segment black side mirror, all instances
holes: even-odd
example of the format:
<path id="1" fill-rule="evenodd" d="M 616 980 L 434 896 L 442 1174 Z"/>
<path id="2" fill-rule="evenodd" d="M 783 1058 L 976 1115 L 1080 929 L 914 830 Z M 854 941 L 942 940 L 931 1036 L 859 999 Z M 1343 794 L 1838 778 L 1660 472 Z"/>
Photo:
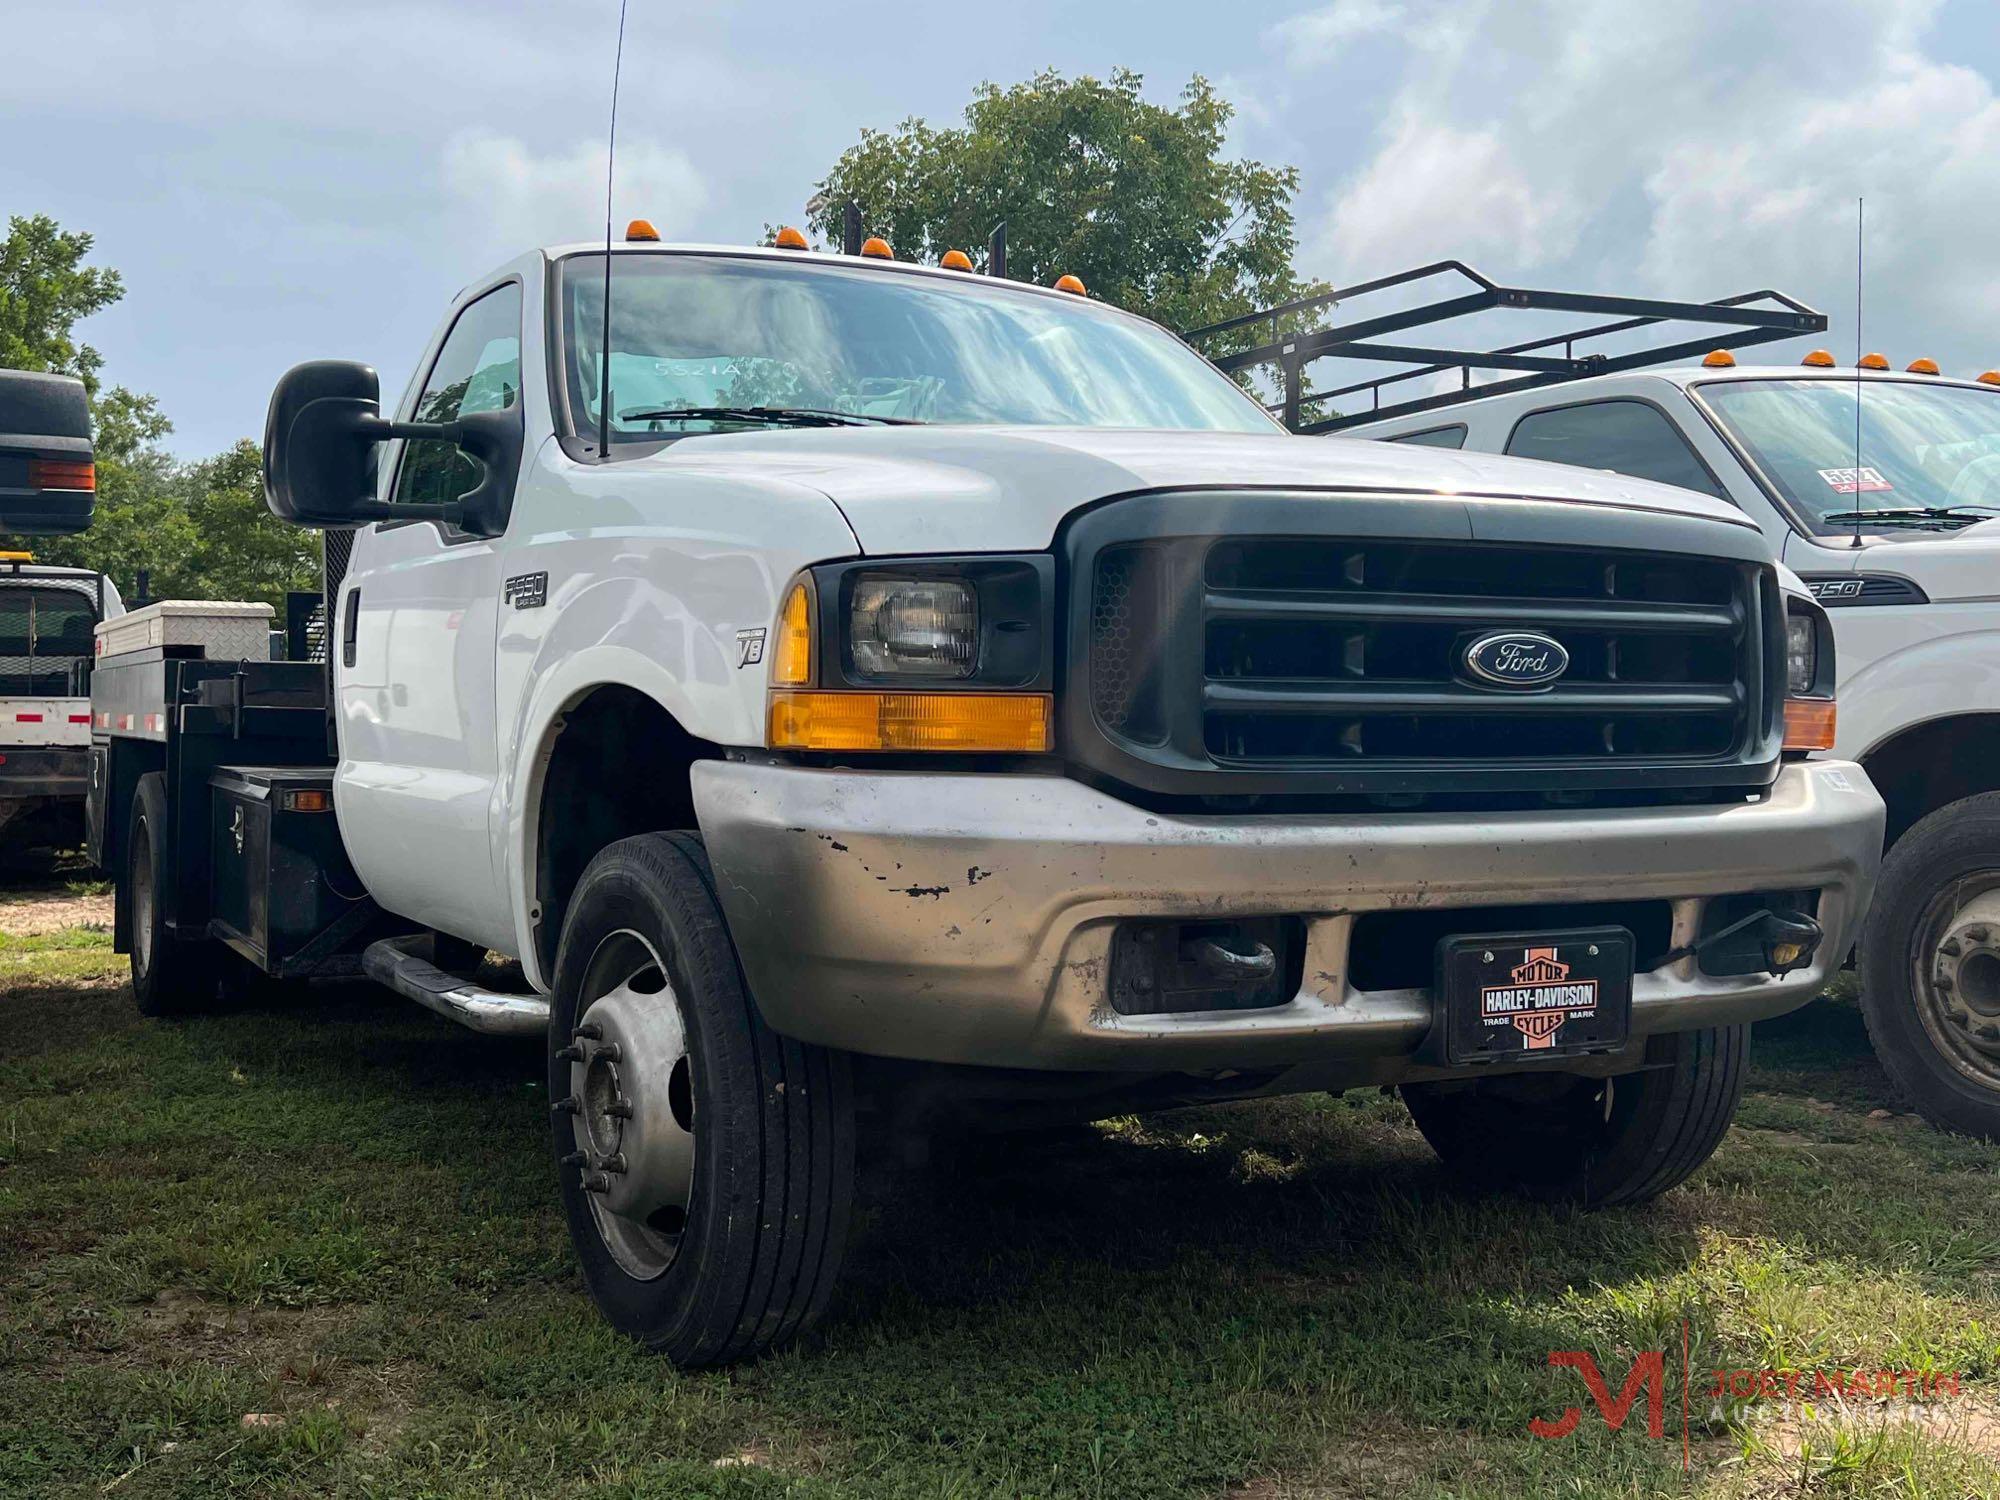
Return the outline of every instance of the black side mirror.
<path id="1" fill-rule="evenodd" d="M 262 454 L 266 506 L 280 519 L 308 527 L 342 527 L 375 520 L 435 520 L 481 535 L 494 535 L 504 528 L 522 446 L 522 412 L 517 407 L 442 423 L 395 423 L 380 416 L 378 378 L 373 368 L 349 361 L 313 361 L 295 367 L 282 376 L 271 399 Z M 387 503 L 375 499 L 377 445 L 392 438 L 444 441 L 459 446 L 484 466 L 480 484 L 456 501 L 435 504 Z"/>
<path id="2" fill-rule="evenodd" d="M 74 377 L 0 369 L 0 530 L 33 535 L 68 535 L 86 530 L 94 514 L 95 474 L 89 407 L 82 382 Z"/>

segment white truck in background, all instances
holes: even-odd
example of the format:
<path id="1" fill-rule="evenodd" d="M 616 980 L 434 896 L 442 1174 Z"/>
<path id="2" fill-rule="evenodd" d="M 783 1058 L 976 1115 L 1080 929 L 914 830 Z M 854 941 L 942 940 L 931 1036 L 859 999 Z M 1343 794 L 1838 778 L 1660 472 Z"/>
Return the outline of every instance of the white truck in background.
<path id="1" fill-rule="evenodd" d="M 817 255 L 791 230 L 771 249 L 579 244 L 532 251 L 473 281 L 448 310 L 390 418 L 368 366 L 316 361 L 288 372 L 273 395 L 263 455 L 272 511 L 327 534 L 330 663 L 241 659 L 194 643 L 106 651 L 93 678 L 92 854 L 118 877 L 117 937 L 145 1013 L 200 1008 L 230 976 L 364 972 L 458 1023 L 546 1039 L 552 1159 L 582 1274 L 612 1324 L 687 1365 L 725 1363 L 784 1343 L 824 1309 L 844 1248 L 857 1130 L 1016 1123 L 1311 1090 L 1398 1086 L 1442 1160 L 1474 1183 L 1602 1206 L 1649 1200 L 1700 1166 L 1727 1130 L 1745 1077 L 1747 1025 L 1817 994 L 1866 910 L 1881 842 L 1882 804 L 1856 767 L 1817 755 L 1832 667 L 1788 668 L 1787 640 L 1824 635 L 1826 616 L 1733 507 L 1686 491 L 1548 465 L 1292 437 L 1163 329 L 1080 294 L 894 261 L 879 240 Z M 469 961 L 489 948 L 520 960 L 526 987 L 499 991 Z"/>
<path id="2" fill-rule="evenodd" d="M 82 842 L 91 734 L 89 687 L 95 625 L 124 613 L 118 590 L 106 576 L 84 569 L 37 564 L 27 550 L 0 551 L 0 863 L 31 848 L 76 849 Z M 28 536 L 78 532 L 87 526 L 94 506 L 95 476 L 87 405 L 81 383 L 67 377 L 0 370 L 0 529 Z"/>
<path id="3" fill-rule="evenodd" d="M 1827 610 L 1838 649 L 1838 719 L 1827 711 L 1835 754 L 1863 765 L 1887 804 L 1887 857 L 1858 953 L 1862 1008 L 1876 1052 L 1903 1095 L 1935 1125 L 2000 1140 L 2000 370 L 1949 379 L 1927 358 L 1897 370 L 1879 353 L 1846 368 L 1822 348 L 1793 366 L 1738 363 L 1736 348 L 1824 331 L 1826 318 L 1772 291 L 1701 305 L 1501 287 L 1454 261 L 1340 291 L 1340 303 L 1447 273 L 1470 279 L 1475 290 L 1410 309 L 1343 308 L 1337 324 L 1222 360 L 1226 367 L 1290 362 L 1287 413 L 1296 429 L 1448 450 L 1548 460 L 1670 484 L 1729 505 L 1756 525 Z M 1608 314 L 1608 322 L 1495 348 L 1440 332 L 1459 317 L 1533 309 Z M 1298 373 L 1317 359 L 1361 358 L 1397 365 L 1390 374 L 1334 389 L 1309 391 Z M 1664 348 L 1630 345 L 1665 332 L 1676 340 Z"/>

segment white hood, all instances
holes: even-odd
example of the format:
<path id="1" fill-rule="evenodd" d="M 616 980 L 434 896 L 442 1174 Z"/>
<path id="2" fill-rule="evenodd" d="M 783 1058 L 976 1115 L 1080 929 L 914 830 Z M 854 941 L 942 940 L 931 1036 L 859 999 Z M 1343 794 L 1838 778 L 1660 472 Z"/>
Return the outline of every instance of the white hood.
<path id="1" fill-rule="evenodd" d="M 1690 515 L 1739 526 L 1753 525 L 1735 507 L 1714 498 L 1603 471 L 1434 448 L 1337 437 L 1137 430 L 913 426 L 776 430 L 689 437 L 631 465 L 691 475 L 704 472 L 785 479 L 819 490 L 841 509 L 867 555 L 1045 550 L 1065 516 L 1083 506 L 1118 494 L 1169 489 L 1239 488 L 1428 493 L 1467 497 L 1521 497 Z"/>

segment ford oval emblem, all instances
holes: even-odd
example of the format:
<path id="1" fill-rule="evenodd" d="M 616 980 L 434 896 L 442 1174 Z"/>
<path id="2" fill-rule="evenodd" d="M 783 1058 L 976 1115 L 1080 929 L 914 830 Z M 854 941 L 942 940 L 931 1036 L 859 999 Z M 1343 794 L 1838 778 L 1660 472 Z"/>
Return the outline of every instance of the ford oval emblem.
<path id="1" fill-rule="evenodd" d="M 1474 640 L 1464 648 L 1463 661 L 1466 672 L 1480 685 L 1512 689 L 1534 689 L 1549 685 L 1565 673 L 1571 660 L 1565 646 L 1551 637 L 1534 632 L 1510 631 L 1489 634 Z"/>

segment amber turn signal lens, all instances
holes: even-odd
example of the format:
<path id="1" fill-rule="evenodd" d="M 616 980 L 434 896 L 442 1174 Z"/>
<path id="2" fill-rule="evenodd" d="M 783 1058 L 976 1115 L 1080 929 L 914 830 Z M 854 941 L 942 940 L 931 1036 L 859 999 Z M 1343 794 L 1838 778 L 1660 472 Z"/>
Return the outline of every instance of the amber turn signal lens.
<path id="1" fill-rule="evenodd" d="M 1836 703 L 1830 699 L 1789 698 L 1785 701 L 1783 750 L 1788 751 L 1816 751 L 1829 750 L 1834 746 L 1836 723 Z"/>
<path id="2" fill-rule="evenodd" d="M 772 660 L 771 679 L 774 684 L 789 686 L 802 685 L 810 681 L 812 664 L 812 621 L 811 592 L 806 583 L 802 579 L 792 585 L 782 608 Z"/>
<path id="3" fill-rule="evenodd" d="M 30 459 L 28 479 L 30 488 L 56 490 L 95 491 L 94 461 L 88 460 L 38 459 Z"/>
<path id="4" fill-rule="evenodd" d="M 774 749 L 837 751 L 1046 752 L 1051 748 L 1052 700 L 1047 694 L 806 692 L 776 691 L 770 697 L 767 744 Z"/>

